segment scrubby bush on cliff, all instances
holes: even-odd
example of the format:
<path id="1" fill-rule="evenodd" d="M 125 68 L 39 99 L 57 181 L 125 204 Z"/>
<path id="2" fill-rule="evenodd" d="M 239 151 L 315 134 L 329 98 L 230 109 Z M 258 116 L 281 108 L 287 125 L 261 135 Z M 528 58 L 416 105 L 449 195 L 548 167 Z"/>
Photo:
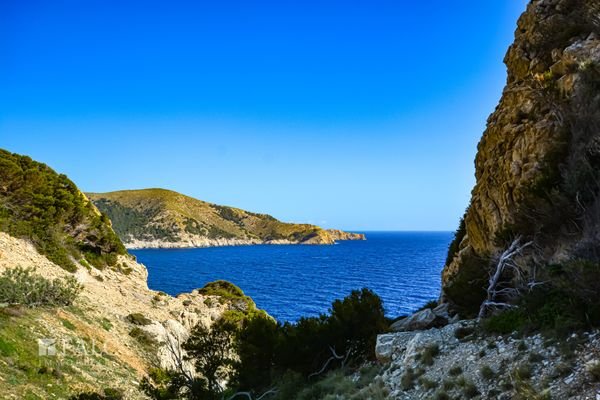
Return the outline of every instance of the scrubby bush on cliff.
<path id="1" fill-rule="evenodd" d="M 39 251 L 44 254 L 52 261 L 69 271 L 74 271 L 76 267 L 72 260 L 84 258 L 94 266 L 103 267 L 116 261 L 115 254 L 125 254 L 125 248 L 111 228 L 107 217 L 97 212 L 94 207 L 77 188 L 75 184 L 64 175 L 57 173 L 44 164 L 36 162 L 28 157 L 10 153 L 0 149 L 0 231 L 4 231 L 16 237 L 22 237 L 31 240 Z"/>
<path id="2" fill-rule="evenodd" d="M 175 364 L 179 366 L 178 370 L 168 371 L 154 369 L 141 383 L 140 388 L 146 395 L 156 400 L 182 399 L 199 400 L 214 400 L 223 398 L 225 389 L 220 383 L 229 380 L 237 367 L 237 361 L 234 350 L 235 336 L 237 329 L 235 325 L 221 319 L 210 328 L 200 324 L 193 328 L 189 338 L 182 346 L 186 354 L 180 354 L 175 348 L 173 354 Z M 199 375 L 193 377 L 183 366 L 183 361 L 191 361 Z"/>
<path id="3" fill-rule="evenodd" d="M 17 267 L 12 269 L 5 270 L 0 277 L 0 303 L 19 304 L 31 306 L 66 306 L 71 305 L 80 292 L 82 288 L 73 277 L 68 277 L 64 279 L 58 279 L 51 280 L 34 273 L 34 269 Z"/>
<path id="4" fill-rule="evenodd" d="M 449 246 L 447 254 L 446 263 L 445 265 L 449 265 L 452 261 L 458 252 L 460 247 L 460 244 L 466 234 L 466 230 L 465 217 L 462 217 L 459 222 L 459 226 L 455 232 L 453 239 Z"/>
<path id="5" fill-rule="evenodd" d="M 308 318 L 301 318 L 298 322 L 281 324 L 269 318 L 256 318 L 246 322 L 237 337 L 237 347 L 240 361 L 236 383 L 240 389 L 258 392 L 264 391 L 288 374 L 292 372 L 303 378 L 304 384 L 318 380 L 329 371 L 342 367 L 357 367 L 366 361 L 375 359 L 374 354 L 376 335 L 387 329 L 381 299 L 369 289 L 355 290 L 344 299 L 333 301 L 329 314 Z"/>
<path id="6" fill-rule="evenodd" d="M 346 299 L 333 301 L 329 314 L 308 318 L 302 318 L 296 323 L 279 323 L 264 313 L 251 313 L 240 319 L 222 318 L 209 329 L 200 326 L 195 328 L 189 339 L 183 346 L 187 351 L 190 359 L 204 378 L 187 378 L 184 371 L 162 373 L 155 377 L 146 378 L 142 386 L 145 393 L 156 399 L 171 399 L 170 394 L 186 392 L 189 399 L 204 398 L 214 398 L 222 395 L 223 391 L 218 382 L 226 376 L 231 378 L 229 392 L 241 391 L 252 393 L 262 393 L 275 387 L 278 398 L 310 398 L 314 390 L 337 394 L 341 388 L 329 386 L 328 381 L 352 386 L 353 390 L 359 390 L 361 386 L 344 377 L 347 372 L 354 371 L 366 362 L 375 358 L 374 354 L 376 335 L 388 329 L 380 298 L 368 289 L 353 291 Z M 294 394 L 289 397 L 280 397 L 289 390 Z M 323 379 L 324 383 L 311 388 L 313 384 Z M 301 391 L 308 397 L 297 397 Z"/>
<path id="7" fill-rule="evenodd" d="M 486 319 L 483 327 L 490 332 L 506 334 L 516 331 L 523 333 L 529 333 L 533 331 L 540 331 L 548 335 L 564 336 L 573 331 L 583 329 L 592 328 L 600 326 L 600 265 L 587 262 L 572 262 L 565 265 L 556 265 L 548 267 L 552 280 L 546 284 L 537 287 L 524 295 L 518 303 L 517 307 Z"/>
<path id="8" fill-rule="evenodd" d="M 196 370 L 200 372 L 204 378 L 205 384 L 202 384 L 202 390 L 205 394 L 206 399 L 219 398 L 224 389 L 221 385 L 221 382 L 228 379 L 237 365 L 234 352 L 234 338 L 236 330 L 235 326 L 221 320 L 216 322 L 210 329 L 201 324 L 197 325 L 192 331 L 190 337 L 183 346 L 187 353 L 187 358 L 193 361 Z"/>

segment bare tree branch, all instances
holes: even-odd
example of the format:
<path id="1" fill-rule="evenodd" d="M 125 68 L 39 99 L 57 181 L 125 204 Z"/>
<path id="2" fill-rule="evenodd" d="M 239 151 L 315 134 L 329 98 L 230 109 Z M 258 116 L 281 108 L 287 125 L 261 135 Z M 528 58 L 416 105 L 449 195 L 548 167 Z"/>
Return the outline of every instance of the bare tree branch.
<path id="1" fill-rule="evenodd" d="M 486 299 L 482 302 L 477 319 L 478 321 L 485 317 L 488 307 L 503 308 L 508 308 L 512 307 L 509 303 L 503 302 L 498 302 L 496 299 L 499 294 L 505 295 L 516 296 L 519 292 L 518 288 L 507 288 L 497 289 L 502 277 L 503 273 L 508 269 L 512 270 L 518 281 L 523 281 L 523 274 L 520 268 L 514 262 L 514 257 L 522 252 L 526 248 L 532 245 L 532 241 L 526 243 L 521 245 L 521 238 L 519 235 L 499 257 L 494 273 L 490 276 Z"/>
<path id="2" fill-rule="evenodd" d="M 333 347 L 329 346 L 330 352 L 331 350 L 332 355 L 324 364 L 320 370 L 309 375 L 308 378 L 309 379 L 315 376 L 317 376 L 323 373 L 331 362 L 337 360 L 342 360 L 342 365 L 344 364 L 348 357 L 351 351 L 351 349 L 348 350 L 345 355 L 338 355 Z"/>

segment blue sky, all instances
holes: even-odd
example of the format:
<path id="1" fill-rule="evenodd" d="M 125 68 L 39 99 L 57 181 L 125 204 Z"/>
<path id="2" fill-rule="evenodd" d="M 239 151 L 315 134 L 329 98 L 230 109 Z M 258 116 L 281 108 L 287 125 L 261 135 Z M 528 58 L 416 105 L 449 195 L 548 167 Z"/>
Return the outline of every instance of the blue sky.
<path id="1" fill-rule="evenodd" d="M 0 147 L 41 160 L 71 178 L 86 192 L 163 186 L 204 200 L 272 214 L 280 219 L 355 230 L 454 230 L 466 206 L 474 180 L 473 158 L 486 120 L 499 99 L 507 75 L 502 60 L 526 1 L 385 1 L 354 2 L 306 1 L 238 2 L 171 1 L 167 2 L 31 1 L 8 0 L 0 2 Z"/>

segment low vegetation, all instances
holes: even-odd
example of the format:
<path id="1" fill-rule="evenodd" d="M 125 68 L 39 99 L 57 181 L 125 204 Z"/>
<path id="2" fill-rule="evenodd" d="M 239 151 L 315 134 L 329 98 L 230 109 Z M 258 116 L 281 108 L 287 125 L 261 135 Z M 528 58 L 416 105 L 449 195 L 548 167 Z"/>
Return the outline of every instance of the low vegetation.
<path id="1" fill-rule="evenodd" d="M 0 303 L 17 304 L 26 305 L 31 307 L 42 306 L 67 306 L 72 304 L 82 289 L 82 288 L 73 277 L 68 277 L 64 279 L 58 279 L 51 280 L 35 273 L 33 269 L 16 267 L 16 268 L 5 270 L 0 276 Z"/>

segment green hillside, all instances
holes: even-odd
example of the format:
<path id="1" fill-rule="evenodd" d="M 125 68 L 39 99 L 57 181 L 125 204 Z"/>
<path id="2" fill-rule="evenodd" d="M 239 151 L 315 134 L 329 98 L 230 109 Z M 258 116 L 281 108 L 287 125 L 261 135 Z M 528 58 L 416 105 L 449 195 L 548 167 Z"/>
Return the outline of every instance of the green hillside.
<path id="1" fill-rule="evenodd" d="M 29 157 L 11 153 L 0 149 L 0 230 L 8 233 L 13 236 L 30 240 L 47 258 L 71 272 L 77 268 L 75 262 L 83 260 L 99 268 L 116 263 L 117 254 L 125 254 L 125 248 L 111 227 L 107 217 L 99 213 L 92 203 L 79 191 L 75 184 L 64 175 L 57 173 L 45 164 L 34 161 Z"/>
<path id="2" fill-rule="evenodd" d="M 91 193 L 87 194 L 97 207 L 110 218 L 117 233 L 126 244 L 135 241 L 159 241 L 167 243 L 174 243 L 196 238 L 201 238 L 214 240 L 223 239 L 264 242 L 284 240 L 296 243 L 306 243 L 323 244 L 332 243 L 333 240 L 328 232 L 314 225 L 284 223 L 269 215 L 254 213 L 235 208 L 208 203 L 176 192 L 162 189 L 145 189 L 143 190 L 130 190 L 105 193 Z"/>

